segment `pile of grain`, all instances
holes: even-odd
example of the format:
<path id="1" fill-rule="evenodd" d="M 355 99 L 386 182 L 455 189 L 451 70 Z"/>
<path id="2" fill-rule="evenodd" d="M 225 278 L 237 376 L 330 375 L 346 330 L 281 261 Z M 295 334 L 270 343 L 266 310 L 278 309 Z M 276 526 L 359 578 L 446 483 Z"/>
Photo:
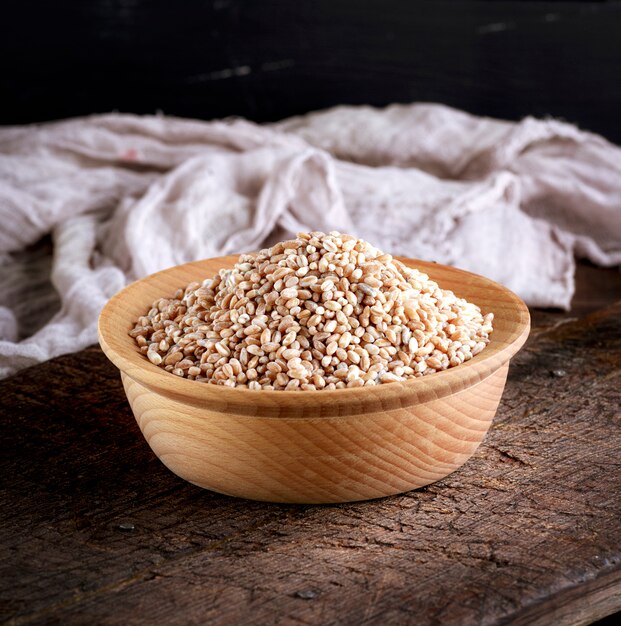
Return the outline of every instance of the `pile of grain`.
<path id="1" fill-rule="evenodd" d="M 130 333 L 150 361 L 177 376 L 220 385 L 275 390 L 318 390 L 390 383 L 443 370 L 466 362 L 485 348 L 492 330 L 493 313 L 483 316 L 478 307 L 439 287 L 422 272 L 409 268 L 360 239 L 335 232 L 300 233 L 295 240 L 282 242 L 258 253 L 241 255 L 233 269 L 221 270 L 217 276 L 179 290 L 172 298 L 159 298 Z"/>

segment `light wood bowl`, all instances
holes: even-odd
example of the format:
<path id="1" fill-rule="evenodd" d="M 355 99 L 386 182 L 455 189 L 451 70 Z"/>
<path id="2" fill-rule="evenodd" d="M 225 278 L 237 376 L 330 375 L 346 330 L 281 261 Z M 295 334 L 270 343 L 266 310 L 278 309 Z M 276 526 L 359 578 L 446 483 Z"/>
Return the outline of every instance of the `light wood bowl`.
<path id="1" fill-rule="evenodd" d="M 127 333 L 157 298 L 171 295 L 180 287 L 216 274 L 219 269 L 234 266 L 236 255 L 180 265 L 135 282 L 114 296 L 103 309 L 99 321 L 99 340 L 106 355 L 119 368 L 126 395 L 144 437 L 159 459 L 179 476 L 199 486 L 228 495 L 273 502 L 330 503 L 372 499 L 404 492 L 437 481 L 459 468 L 475 452 L 490 426 L 504 389 L 510 358 L 522 347 L 531 326 L 527 307 L 515 294 L 488 279 L 450 267 L 401 258 L 405 264 L 421 269 L 442 286 L 479 305 L 484 313 L 493 312 L 495 316 L 491 342 L 482 353 L 458 367 L 401 383 L 330 391 L 255 391 L 218 386 L 179 378 L 150 363 Z"/>

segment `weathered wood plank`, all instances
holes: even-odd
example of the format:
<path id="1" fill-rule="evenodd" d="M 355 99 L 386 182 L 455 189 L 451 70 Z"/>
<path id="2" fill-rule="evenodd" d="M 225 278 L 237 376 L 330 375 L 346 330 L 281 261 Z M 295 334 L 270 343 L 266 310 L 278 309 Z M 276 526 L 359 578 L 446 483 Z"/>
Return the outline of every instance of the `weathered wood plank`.
<path id="1" fill-rule="evenodd" d="M 612 613 L 618 610 L 621 603 L 621 569 L 617 568 L 582 585 L 567 588 L 541 603 L 530 606 L 523 611 L 514 619 L 510 621 L 511 626 L 548 626 L 552 624 L 590 624 L 596 619 L 610 617 L 597 622 L 597 626 L 613 626 L 613 623 L 618 623 L 619 615 L 613 616 Z"/>
<path id="2" fill-rule="evenodd" d="M 481 449 L 460 471 L 425 489 L 374 502 L 334 506 L 280 506 L 235 500 L 195 488 L 172 475 L 153 456 L 136 427 L 123 396 L 117 373 L 95 347 L 28 370 L 0 384 L 5 454 L 0 467 L 4 506 L 0 516 L 0 545 L 9 556 L 2 564 L 1 617 L 15 624 L 97 624 L 174 623 L 468 624 L 531 623 L 553 615 L 556 624 L 582 624 L 621 608 L 619 589 L 621 562 L 621 304 L 555 327 L 543 323 L 513 364 L 499 414 Z"/>

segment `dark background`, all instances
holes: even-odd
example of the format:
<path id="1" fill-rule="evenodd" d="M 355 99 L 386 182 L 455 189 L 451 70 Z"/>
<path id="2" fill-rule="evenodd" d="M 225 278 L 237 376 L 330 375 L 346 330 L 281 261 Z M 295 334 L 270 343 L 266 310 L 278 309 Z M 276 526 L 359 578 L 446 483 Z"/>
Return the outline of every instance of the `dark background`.
<path id="1" fill-rule="evenodd" d="M 141 113 L 163 113 L 207 119 L 238 114 L 262 122 L 342 103 L 384 105 L 391 102 L 438 101 L 479 114 L 514 119 L 527 115 L 560 117 L 621 143 L 621 1 L 581 1 L 575 2 L 435 0 L 319 0 L 315 2 L 290 0 L 86 0 L 78 1 L 21 0 L 5 3 L 0 25 L 0 123 L 25 123 L 114 110 Z"/>

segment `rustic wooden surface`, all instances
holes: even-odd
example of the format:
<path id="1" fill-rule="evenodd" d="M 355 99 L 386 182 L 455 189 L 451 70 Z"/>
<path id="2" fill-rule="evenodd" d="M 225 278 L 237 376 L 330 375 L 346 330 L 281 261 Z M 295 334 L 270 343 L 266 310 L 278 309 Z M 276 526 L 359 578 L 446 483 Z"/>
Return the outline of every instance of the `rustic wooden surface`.
<path id="1" fill-rule="evenodd" d="M 220 496 L 187 484 L 165 469 L 148 448 L 127 406 L 117 371 L 96 347 L 29 369 L 0 384 L 0 406 L 3 414 L 2 477 L 0 618 L 10 624 L 379 624 L 586 624 L 621 609 L 621 307 L 620 273 L 581 267 L 581 288 L 572 313 L 534 312 L 534 330 L 526 347 L 512 362 L 509 379 L 496 421 L 476 455 L 458 472 L 424 489 L 373 502 L 331 506 L 267 505 Z"/>

